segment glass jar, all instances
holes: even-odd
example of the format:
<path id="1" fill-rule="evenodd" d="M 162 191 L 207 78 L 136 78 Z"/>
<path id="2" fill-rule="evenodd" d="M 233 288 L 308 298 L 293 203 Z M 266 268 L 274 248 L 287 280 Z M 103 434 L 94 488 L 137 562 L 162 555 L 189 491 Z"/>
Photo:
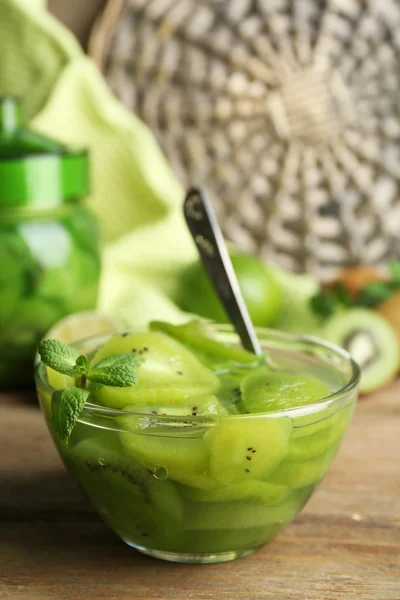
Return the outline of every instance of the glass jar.
<path id="1" fill-rule="evenodd" d="M 18 387 L 32 382 L 33 364 L 38 341 L 55 322 L 70 313 L 95 308 L 100 275 L 100 254 L 98 229 L 95 219 L 82 203 L 89 190 L 88 163 L 87 152 L 72 152 L 59 143 L 36 134 L 21 126 L 21 104 L 14 98 L 2 98 L 0 105 L 0 387 Z"/>

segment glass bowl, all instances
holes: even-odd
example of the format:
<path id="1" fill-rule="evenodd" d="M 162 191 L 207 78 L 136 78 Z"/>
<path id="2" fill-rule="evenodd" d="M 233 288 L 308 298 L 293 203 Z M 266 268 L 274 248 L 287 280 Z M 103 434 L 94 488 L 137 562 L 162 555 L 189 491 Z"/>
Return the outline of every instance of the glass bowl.
<path id="1" fill-rule="evenodd" d="M 231 560 L 251 553 L 268 542 L 298 514 L 327 472 L 340 446 L 356 405 L 360 372 L 357 365 L 344 350 L 309 336 L 295 336 L 274 330 L 258 329 L 257 333 L 263 348 L 278 367 L 312 374 L 329 385 L 332 394 L 312 404 L 274 412 L 210 417 L 158 415 L 112 409 L 87 403 L 67 444 L 61 443 L 54 436 L 51 421 L 51 395 L 53 391 L 46 378 L 45 366 L 39 362 L 35 376 L 39 400 L 50 430 L 66 467 L 101 517 L 122 540 L 139 551 L 155 557 L 178 562 L 211 563 Z M 109 338 L 108 334 L 84 340 L 73 345 L 81 352 L 90 353 Z M 230 344 L 240 344 L 231 326 L 214 326 L 215 338 Z"/>

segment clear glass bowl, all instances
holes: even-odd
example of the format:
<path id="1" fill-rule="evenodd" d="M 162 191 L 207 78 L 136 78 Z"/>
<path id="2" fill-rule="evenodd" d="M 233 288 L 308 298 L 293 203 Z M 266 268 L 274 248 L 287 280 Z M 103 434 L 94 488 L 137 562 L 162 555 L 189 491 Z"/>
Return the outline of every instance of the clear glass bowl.
<path id="1" fill-rule="evenodd" d="M 68 444 L 56 443 L 64 463 L 103 520 L 129 545 L 146 554 L 175 562 L 211 563 L 231 560 L 251 553 L 268 542 L 298 514 L 328 470 L 339 448 L 354 411 L 358 394 L 359 368 L 345 351 L 312 337 L 299 337 L 277 331 L 258 329 L 261 344 L 278 367 L 313 374 L 330 385 L 331 395 L 312 404 L 276 412 L 215 417 L 166 416 L 129 412 L 87 403 Z M 47 382 L 44 364 L 39 364 L 36 371 L 36 382 L 39 399 L 53 437 L 50 402 L 52 389 Z M 215 334 L 218 339 L 231 344 L 240 343 L 230 326 L 215 326 Z M 90 353 L 110 336 L 102 335 L 74 344 L 79 350 Z"/>

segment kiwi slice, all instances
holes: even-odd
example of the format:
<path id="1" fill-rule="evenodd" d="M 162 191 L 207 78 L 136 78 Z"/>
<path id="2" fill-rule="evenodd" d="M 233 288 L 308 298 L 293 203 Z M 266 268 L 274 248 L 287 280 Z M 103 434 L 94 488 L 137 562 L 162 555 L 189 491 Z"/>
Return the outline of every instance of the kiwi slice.
<path id="1" fill-rule="evenodd" d="M 299 438 L 301 439 L 292 438 L 289 443 L 287 458 L 289 460 L 306 460 L 322 454 L 328 449 L 331 432 L 331 428 L 329 427 L 319 432 L 306 436 Z"/>
<path id="2" fill-rule="evenodd" d="M 356 405 L 351 404 L 318 424 L 313 424 L 300 428 L 294 427 L 289 443 L 289 447 L 287 455 L 287 460 L 306 460 L 320 455 L 327 451 L 330 446 L 341 440 L 349 424 Z M 324 425 L 316 430 L 315 425 Z"/>
<path id="3" fill-rule="evenodd" d="M 122 430 L 119 434 L 123 446 L 126 452 L 136 460 L 142 461 L 163 469 L 169 478 L 178 482 L 205 489 L 215 487 L 216 483 L 210 476 L 208 469 L 209 465 L 209 447 L 202 437 L 192 437 L 182 434 L 175 430 L 171 436 L 164 432 L 164 436 L 159 434 L 152 435 L 151 429 L 147 433 L 139 428 L 137 417 L 128 415 L 117 418 Z M 135 406 L 129 406 L 124 409 L 130 411 L 134 410 Z"/>
<path id="4" fill-rule="evenodd" d="M 208 394 L 199 396 L 190 396 L 180 404 L 171 404 L 167 403 L 157 404 L 136 404 L 124 408 L 141 415 L 148 415 L 152 418 L 159 416 L 188 417 L 207 416 L 221 416 L 229 414 L 225 407 L 221 404 L 219 400 L 215 395 Z M 139 416 L 138 421 L 138 427 L 145 422 Z M 133 424 L 133 418 L 129 422 L 131 427 Z"/>
<path id="5" fill-rule="evenodd" d="M 321 481 L 333 461 L 340 445 L 340 438 L 337 442 L 330 445 L 325 453 L 306 460 L 286 460 L 279 465 L 268 477 L 268 482 L 282 485 L 286 485 L 293 488 L 303 488 L 311 485 L 315 485 Z"/>
<path id="6" fill-rule="evenodd" d="M 178 340 L 190 346 L 197 351 L 217 357 L 219 362 L 223 359 L 248 364 L 253 364 L 257 363 L 257 357 L 252 353 L 238 346 L 232 346 L 218 341 L 211 336 L 213 335 L 207 335 L 207 326 L 197 321 L 192 321 L 184 325 L 177 326 L 169 323 L 159 321 L 150 322 L 150 329 L 154 331 L 161 331 Z"/>
<path id="7" fill-rule="evenodd" d="M 183 551 L 188 545 L 187 533 L 183 529 L 184 521 L 177 521 L 148 503 L 144 497 L 135 496 L 131 494 L 113 493 L 113 487 L 109 489 L 108 493 L 103 489 L 99 490 L 84 483 L 80 486 L 86 493 L 99 516 L 127 543 L 134 546 L 143 546 L 148 548 L 178 552 Z"/>
<path id="8" fill-rule="evenodd" d="M 337 406 L 329 405 L 315 413 L 314 411 L 309 414 L 299 415 L 293 418 L 293 431 L 291 437 L 297 439 L 302 437 L 309 436 L 315 433 L 323 431 L 331 426 L 333 417 L 338 411 Z"/>
<path id="9" fill-rule="evenodd" d="M 119 334 L 114 336 L 98 350 L 91 364 L 95 364 L 111 354 L 130 352 L 136 353 L 142 361 L 137 370 L 138 383 L 130 388 L 102 387 L 93 391 L 95 402 L 112 408 L 122 408 L 128 404 L 157 404 L 165 402 L 170 404 L 181 403 L 187 404 L 187 397 L 213 393 L 219 386 L 219 379 L 212 371 L 207 368 L 187 349 L 182 344 L 162 333 L 152 332 L 144 333 Z"/>
<path id="10" fill-rule="evenodd" d="M 329 395 L 330 391 L 329 387 L 326 383 L 312 375 L 279 371 L 275 371 L 262 367 L 255 372 L 249 375 L 243 379 L 240 386 L 243 404 L 249 412 L 253 413 L 277 411 L 295 407 L 311 403 L 320 400 Z"/>
<path id="11" fill-rule="evenodd" d="M 204 438 L 210 448 L 210 473 L 215 480 L 224 484 L 255 479 L 263 480 L 286 456 L 289 438 L 292 428 L 292 424 L 290 418 L 269 418 L 260 416 L 244 418 L 229 417 L 221 420 L 207 432 Z"/>
<path id="12" fill-rule="evenodd" d="M 64 389 L 75 386 L 75 379 L 66 375 L 60 373 L 54 370 L 49 367 L 46 367 L 46 372 L 47 380 L 49 384 L 54 390 L 59 390 Z"/>
<path id="13" fill-rule="evenodd" d="M 254 499 L 264 503 L 273 505 L 279 503 L 289 495 L 291 489 L 286 486 L 262 482 L 263 481 L 250 480 L 222 486 L 214 489 L 207 490 L 182 486 L 182 494 L 191 499 L 203 502 L 222 502 L 234 500 L 250 499 Z"/>
<path id="14" fill-rule="evenodd" d="M 65 453 L 66 461 L 79 483 L 93 501 L 99 502 L 110 497 L 115 498 L 117 506 L 119 502 L 131 505 L 134 512 L 138 504 L 141 508 L 143 503 L 149 508 L 153 507 L 156 512 L 160 511 L 169 517 L 178 521 L 183 519 L 183 504 L 179 493 L 174 483 L 166 479 L 156 479 L 154 470 L 149 465 L 141 463 L 125 453 L 117 435 L 113 432 L 105 432 L 86 438 L 79 442 L 69 451 Z"/>
<path id="15" fill-rule="evenodd" d="M 304 490 L 295 490 L 285 500 L 276 505 L 269 505 L 259 501 L 251 499 L 221 502 L 200 502 L 187 500 L 186 504 L 185 519 L 188 528 L 192 530 L 230 530 L 263 527 L 274 524 L 291 521 L 304 504 Z"/>
<path id="16" fill-rule="evenodd" d="M 400 345 L 396 334 L 388 321 L 380 315 L 370 310 L 364 309 L 352 309 L 345 312 L 338 313 L 329 320 L 322 333 L 323 337 L 329 341 L 345 348 L 359 365 L 362 373 L 360 387 L 361 392 L 372 392 L 392 380 L 400 369 Z"/>

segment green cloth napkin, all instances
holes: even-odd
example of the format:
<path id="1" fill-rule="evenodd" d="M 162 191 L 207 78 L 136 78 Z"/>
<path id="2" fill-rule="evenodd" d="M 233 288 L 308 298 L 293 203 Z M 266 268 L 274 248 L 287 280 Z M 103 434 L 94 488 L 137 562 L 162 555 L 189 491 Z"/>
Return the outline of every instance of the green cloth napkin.
<path id="1" fill-rule="evenodd" d="M 8 94 L 20 96 L 24 99 L 26 117 L 30 118 L 43 108 L 63 69 L 69 62 L 80 56 L 82 52 L 78 43 L 72 34 L 46 11 L 41 6 L 39 0 L 0 0 L 0 95 Z"/>
<path id="2" fill-rule="evenodd" d="M 32 124 L 36 129 L 73 146 L 90 148 L 93 192 L 87 203 L 100 221 L 104 241 L 103 274 L 98 308 L 103 312 L 124 318 L 130 326 L 142 327 L 151 319 L 167 319 L 177 323 L 186 317 L 171 301 L 182 268 L 195 259 L 196 251 L 186 228 L 182 214 L 183 191 L 170 169 L 154 137 L 145 124 L 124 108 L 112 94 L 92 61 L 84 56 L 73 36 L 36 2 L 32 5 L 30 0 L 0 0 L 0 57 L 8 56 L 7 61 L 0 59 L 0 94 L 13 93 L 23 97 L 28 115 L 35 115 Z"/>

